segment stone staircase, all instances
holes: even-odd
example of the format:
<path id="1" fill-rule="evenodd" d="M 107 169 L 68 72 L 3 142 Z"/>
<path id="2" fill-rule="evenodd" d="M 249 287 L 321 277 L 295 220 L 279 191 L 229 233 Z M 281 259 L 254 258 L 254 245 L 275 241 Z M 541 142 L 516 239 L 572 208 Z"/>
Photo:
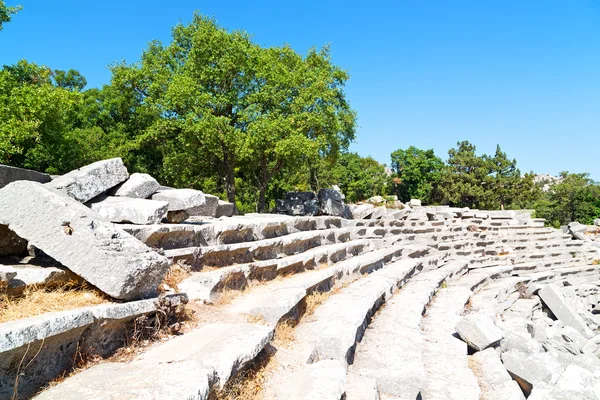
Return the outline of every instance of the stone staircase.
<path id="1" fill-rule="evenodd" d="M 416 220 L 407 213 L 378 211 L 379 219 L 348 220 L 337 217 L 296 217 L 257 214 L 219 219 L 192 218 L 181 224 L 119 225 L 126 231 L 190 272 L 166 298 L 174 303 L 189 301 L 186 307 L 196 313 L 197 321 L 190 331 L 156 343 L 128 362 L 102 362 L 72 375 L 38 393 L 50 381 L 68 369 L 69 348 L 91 334 L 98 343 L 114 335 L 109 326 L 122 326 L 140 316 L 157 312 L 159 306 L 154 299 L 102 305 L 0 324 L 0 362 L 4 376 L 0 383 L 0 397 L 10 398 L 19 361 L 29 362 L 34 348 L 39 354 L 21 379 L 18 398 L 55 399 L 206 399 L 230 385 L 247 369 L 257 368 L 259 359 L 270 365 L 256 399 L 475 399 L 484 398 L 523 399 L 525 395 L 553 399 L 562 393 L 560 374 L 575 367 L 597 372 L 594 337 L 585 337 L 586 352 L 581 345 L 577 354 L 562 351 L 551 341 L 538 341 L 530 332 L 535 321 L 545 321 L 543 329 L 559 331 L 570 325 L 556 316 L 551 305 L 539 300 L 537 292 L 548 285 L 560 288 L 600 282 L 597 249 L 543 225 L 543 221 L 522 218 L 522 214 L 422 207 Z M 465 315 L 482 314 L 505 332 L 503 340 L 477 352 L 454 329 Z M 529 376 L 513 366 L 523 353 L 543 360 L 549 356 L 559 364 L 553 374 Z M 533 298 L 547 307 L 530 308 L 519 314 L 511 313 Z M 290 329 L 293 338 L 285 342 L 277 336 L 282 326 Z M 589 312 L 589 330 L 596 330 L 594 314 Z M 572 296 L 594 292 L 574 289 Z M 532 340 L 528 354 L 520 348 Z M 114 351 L 114 344 L 105 353 Z"/>

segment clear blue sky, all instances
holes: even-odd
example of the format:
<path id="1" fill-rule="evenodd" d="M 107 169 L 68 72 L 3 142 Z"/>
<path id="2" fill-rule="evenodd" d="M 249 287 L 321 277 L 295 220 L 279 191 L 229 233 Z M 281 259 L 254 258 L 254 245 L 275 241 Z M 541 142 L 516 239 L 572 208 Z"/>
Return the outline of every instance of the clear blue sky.
<path id="1" fill-rule="evenodd" d="M 288 44 L 303 54 L 311 46 L 331 44 L 334 62 L 351 72 L 346 94 L 359 116 L 358 136 L 352 150 L 389 164 L 391 150 L 412 146 L 432 148 L 444 159 L 457 141 L 466 139 L 477 145 L 479 152 L 493 153 L 498 142 L 510 157 L 516 158 L 522 171 L 558 174 L 562 170 L 591 173 L 593 179 L 600 180 L 600 1 L 534 0 L 411 1 L 405 0 L 369 2 L 335 1 L 210 1 L 107 0 L 91 1 L 6 0 L 8 5 L 21 4 L 24 8 L 0 34 L 0 64 L 12 64 L 23 58 L 57 69 L 75 68 L 87 77 L 90 86 L 100 86 L 109 82 L 108 64 L 121 60 L 136 62 L 149 40 L 169 41 L 171 27 L 177 23 L 190 21 L 194 9 L 213 17 L 225 28 L 246 30 L 254 36 L 255 41 L 265 46 Z"/>

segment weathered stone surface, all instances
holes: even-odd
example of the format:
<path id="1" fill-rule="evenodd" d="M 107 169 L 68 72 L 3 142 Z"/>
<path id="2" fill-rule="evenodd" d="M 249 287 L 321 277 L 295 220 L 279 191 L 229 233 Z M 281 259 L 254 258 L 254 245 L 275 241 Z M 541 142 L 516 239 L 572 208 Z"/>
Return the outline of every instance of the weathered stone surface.
<path id="1" fill-rule="evenodd" d="M 88 203 L 89 207 L 108 220 L 117 223 L 130 223 L 143 225 L 159 223 L 165 216 L 168 208 L 168 203 L 164 201 L 150 200 L 141 198 L 119 197 L 103 197 L 95 199 L 90 203 Z"/>
<path id="2" fill-rule="evenodd" d="M 294 382 L 291 382 L 288 400 L 312 400 L 316 399 L 325 400 L 339 400 L 344 393 L 344 388 L 346 380 L 346 373 L 344 365 L 340 362 L 336 360 L 324 360 L 304 367 Z"/>
<path id="3" fill-rule="evenodd" d="M 598 376 L 576 365 L 569 365 L 560 377 L 555 386 L 547 385 L 540 385 L 540 387 L 535 387 L 528 399 L 533 400 L 596 400 L 600 398 L 600 380 Z"/>
<path id="4" fill-rule="evenodd" d="M 74 200 L 62 195 L 39 183 L 21 181 L 12 183 L 0 190 L 0 223 L 8 224 L 9 228 L 38 248 L 101 290 L 115 298 L 127 300 L 152 296 L 163 278 L 169 266 L 168 260 L 125 232 L 111 224 L 83 205 Z"/>
<path id="5" fill-rule="evenodd" d="M 342 193 L 338 191 L 333 189 L 321 189 L 318 193 L 318 198 L 320 206 L 321 214 L 325 215 L 338 216 L 343 216 L 345 208 L 343 201 Z"/>
<path id="6" fill-rule="evenodd" d="M 496 350 L 490 348 L 476 353 L 471 357 L 470 364 L 477 378 L 482 391 L 482 399 L 491 400 L 524 400 L 525 398 L 519 386 L 510 376 L 504 367 Z"/>
<path id="7" fill-rule="evenodd" d="M 17 272 L 14 267 L 6 265 L 1 265 L 0 263 L 0 283 L 7 285 L 10 280 L 14 278 L 17 274 Z"/>
<path id="8" fill-rule="evenodd" d="M 16 274 L 8 283 L 8 289 L 22 289 L 28 286 L 39 285 L 46 285 L 52 283 L 67 282 L 71 280 L 75 283 L 81 279 L 67 270 L 55 267 L 42 267 L 34 265 L 15 265 L 14 268 Z"/>
<path id="9" fill-rule="evenodd" d="M 556 285 L 547 285 L 538 292 L 539 296 L 556 317 L 566 325 L 573 327 L 588 339 L 594 336 L 594 334 L 581 317 L 560 291 Z"/>
<path id="10" fill-rule="evenodd" d="M 27 241 L 19 236 L 11 230 L 5 225 L 0 224 L 0 256 L 18 256 L 24 254 L 27 250 Z"/>
<path id="11" fill-rule="evenodd" d="M 469 346 L 478 351 L 484 350 L 488 347 L 498 343 L 504 336 L 503 331 L 495 325 L 491 318 L 479 313 L 469 314 L 462 319 L 456 326 L 456 331 L 460 336 Z"/>
<path id="12" fill-rule="evenodd" d="M 190 216 L 200 216 L 215 217 L 217 213 L 218 204 L 220 199 L 216 196 L 204 194 L 205 201 L 203 205 L 193 207 L 186 210 Z"/>
<path id="13" fill-rule="evenodd" d="M 506 369 L 517 382 L 527 396 L 535 386 L 546 384 L 553 384 L 558 380 L 564 369 L 559 362 L 547 353 L 527 354 L 512 350 L 502 354 L 502 360 Z"/>
<path id="14" fill-rule="evenodd" d="M 106 160 L 99 161 L 70 172 L 55 179 L 47 184 L 50 187 L 64 193 L 80 202 L 86 202 L 103 193 L 109 189 L 126 180 L 129 176 L 126 168 L 120 158 L 114 158 Z"/>
<path id="15" fill-rule="evenodd" d="M 185 221 L 190 217 L 188 213 L 184 210 L 177 210 L 175 211 L 168 211 L 166 217 L 166 222 L 167 222 L 171 224 L 179 224 Z"/>
<path id="16" fill-rule="evenodd" d="M 200 191 L 192 189 L 169 189 L 160 191 L 152 195 L 152 200 L 164 201 L 169 202 L 168 211 L 187 211 L 195 207 L 204 205 L 206 200 L 204 194 Z"/>
<path id="17" fill-rule="evenodd" d="M 417 199 L 411 199 L 408 204 L 411 208 L 418 207 L 422 206 L 422 204 L 421 200 Z"/>
<path id="18" fill-rule="evenodd" d="M 225 216 L 226 217 L 230 217 L 233 215 L 234 209 L 234 204 L 219 199 L 218 203 L 215 217 L 218 218 Z"/>
<path id="19" fill-rule="evenodd" d="M 158 182 L 153 177 L 148 174 L 138 173 L 134 173 L 123 183 L 110 190 L 109 195 L 114 196 L 136 198 L 147 199 L 158 190 L 160 186 Z"/>
<path id="20" fill-rule="evenodd" d="M 144 365 L 125 363 L 102 363 L 80 373 L 68 379 L 59 386 L 52 387 L 35 397 L 39 400 L 77 400 L 86 399 L 109 400 L 130 400 L 195 399 L 202 400 L 207 399 L 209 394 L 209 381 L 213 372 L 203 367 L 198 362 L 185 360 L 177 363 L 154 365 Z"/>
<path id="21" fill-rule="evenodd" d="M 12 182 L 18 181 L 20 180 L 33 181 L 41 183 L 44 183 L 52 181 L 50 175 L 31 170 L 14 167 L 0 164 L 0 188 L 1 188 Z"/>
<path id="22" fill-rule="evenodd" d="M 375 207 L 371 204 L 362 204 L 360 205 L 351 206 L 351 214 L 353 219 L 364 219 L 368 217 L 373 211 Z"/>
<path id="23" fill-rule="evenodd" d="M 379 207 L 375 207 L 369 217 L 371 219 L 376 220 L 374 219 L 379 219 L 383 217 L 387 214 L 387 209 L 385 206 L 381 206 Z"/>
<path id="24" fill-rule="evenodd" d="M 317 196 L 314 192 L 290 192 L 286 194 L 285 199 L 276 201 L 276 213 L 291 215 L 295 216 L 304 215 L 310 216 L 319 214 L 319 204 Z"/>

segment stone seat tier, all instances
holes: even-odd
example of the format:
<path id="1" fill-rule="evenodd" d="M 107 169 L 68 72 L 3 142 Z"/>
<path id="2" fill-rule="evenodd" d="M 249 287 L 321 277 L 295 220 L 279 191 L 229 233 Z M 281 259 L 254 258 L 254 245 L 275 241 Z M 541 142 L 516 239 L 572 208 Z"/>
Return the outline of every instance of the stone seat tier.
<path id="1" fill-rule="evenodd" d="M 468 261 L 457 260 L 446 264 L 437 269 L 422 272 L 414 277 L 392 297 L 375 317 L 358 346 L 353 363 L 348 369 L 346 389 L 346 399 L 351 400 L 361 400 L 361 384 L 355 381 L 374 380 L 376 389 L 383 398 L 417 398 L 424 382 L 425 374 L 422 357 L 423 342 L 420 330 L 421 318 L 431 298 L 444 282 L 460 276 L 467 271 Z"/>
<path id="2" fill-rule="evenodd" d="M 263 281 L 272 280 L 281 275 L 295 273 L 307 270 L 317 269 L 363 254 L 381 247 L 385 243 L 378 239 L 358 239 L 347 242 L 338 243 L 316 247 L 299 254 L 273 259 L 224 267 L 211 271 L 193 272 L 191 276 L 178 285 L 179 289 L 187 294 L 193 300 L 214 301 L 220 292 L 227 289 L 240 290 L 246 288 L 252 280 Z"/>

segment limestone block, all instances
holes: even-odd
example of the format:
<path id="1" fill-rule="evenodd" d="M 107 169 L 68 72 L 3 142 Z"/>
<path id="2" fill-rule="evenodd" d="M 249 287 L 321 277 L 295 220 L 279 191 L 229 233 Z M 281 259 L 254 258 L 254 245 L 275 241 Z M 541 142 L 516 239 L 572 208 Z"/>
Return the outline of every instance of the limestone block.
<path id="1" fill-rule="evenodd" d="M 12 182 L 21 180 L 34 181 L 42 183 L 50 182 L 51 180 L 50 175 L 31 170 L 13 167 L 11 166 L 0 164 L 0 188 L 1 188 Z"/>
<path id="2" fill-rule="evenodd" d="M 581 317 L 560 291 L 556 285 L 547 285 L 538 292 L 539 296 L 556 317 L 566 325 L 574 328 L 588 339 L 594 336 L 593 331 L 589 328 Z"/>
<path id="3" fill-rule="evenodd" d="M 360 205 L 351 206 L 351 211 L 352 219 L 364 219 L 368 217 L 373 211 L 375 207 L 371 204 L 362 204 Z"/>
<path id="4" fill-rule="evenodd" d="M 216 196 L 204 194 L 205 200 L 204 204 L 197 206 L 191 208 L 186 210 L 189 216 L 200 216 L 215 217 L 217 213 L 218 204 L 220 199 Z"/>
<path id="5" fill-rule="evenodd" d="M 233 215 L 234 209 L 234 204 L 221 200 L 219 200 L 218 203 L 215 217 L 219 218 L 224 216 L 226 217 L 230 217 Z"/>
<path id="6" fill-rule="evenodd" d="M 136 198 L 146 199 L 159 190 L 160 185 L 153 177 L 148 174 L 138 173 L 134 173 L 127 180 L 110 191 L 109 195 L 114 196 Z"/>
<path id="7" fill-rule="evenodd" d="M 118 197 L 106 197 L 102 196 L 89 203 L 90 208 L 111 222 L 120 223 L 130 223 L 144 225 L 159 223 L 165 216 L 167 212 L 168 203 L 164 201 L 151 200 L 140 198 Z"/>
<path id="8" fill-rule="evenodd" d="M 106 160 L 99 161 L 70 172 L 55 179 L 47 184 L 51 188 L 58 190 L 80 202 L 86 202 L 122 182 L 128 178 L 128 172 L 120 157 Z"/>
<path id="9" fill-rule="evenodd" d="M 547 353 L 526 354 L 515 350 L 512 350 L 501 355 L 502 360 L 506 369 L 517 382 L 527 396 L 535 386 L 546 384 L 553 384 L 558 380 L 564 369 L 559 362 Z"/>
<path id="10" fill-rule="evenodd" d="M 478 351 L 483 350 L 498 343 L 504 336 L 504 334 L 502 330 L 496 326 L 493 320 L 487 316 L 479 313 L 466 315 L 456 326 L 455 329 L 462 339 L 471 347 Z"/>
<path id="11" fill-rule="evenodd" d="M 6 265 L 1 265 L 0 263 L 0 283 L 6 284 L 17 275 L 17 272 L 14 267 Z"/>
<path id="12" fill-rule="evenodd" d="M 418 207 L 420 207 L 422 204 L 421 200 L 417 199 L 411 199 L 408 204 L 411 208 Z"/>
<path id="13" fill-rule="evenodd" d="M 168 189 L 157 192 L 152 196 L 152 200 L 164 201 L 169 202 L 168 211 L 187 211 L 196 207 L 204 205 L 206 201 L 205 196 L 201 191 L 190 189 Z"/>
<path id="14" fill-rule="evenodd" d="M 0 190 L 0 223 L 8 225 L 10 229 L 81 277 L 109 295 L 118 299 L 129 300 L 151 296 L 155 293 L 169 266 L 169 260 L 155 252 L 129 234 L 110 223 L 82 204 L 39 183 L 20 181 L 11 184 Z"/>

